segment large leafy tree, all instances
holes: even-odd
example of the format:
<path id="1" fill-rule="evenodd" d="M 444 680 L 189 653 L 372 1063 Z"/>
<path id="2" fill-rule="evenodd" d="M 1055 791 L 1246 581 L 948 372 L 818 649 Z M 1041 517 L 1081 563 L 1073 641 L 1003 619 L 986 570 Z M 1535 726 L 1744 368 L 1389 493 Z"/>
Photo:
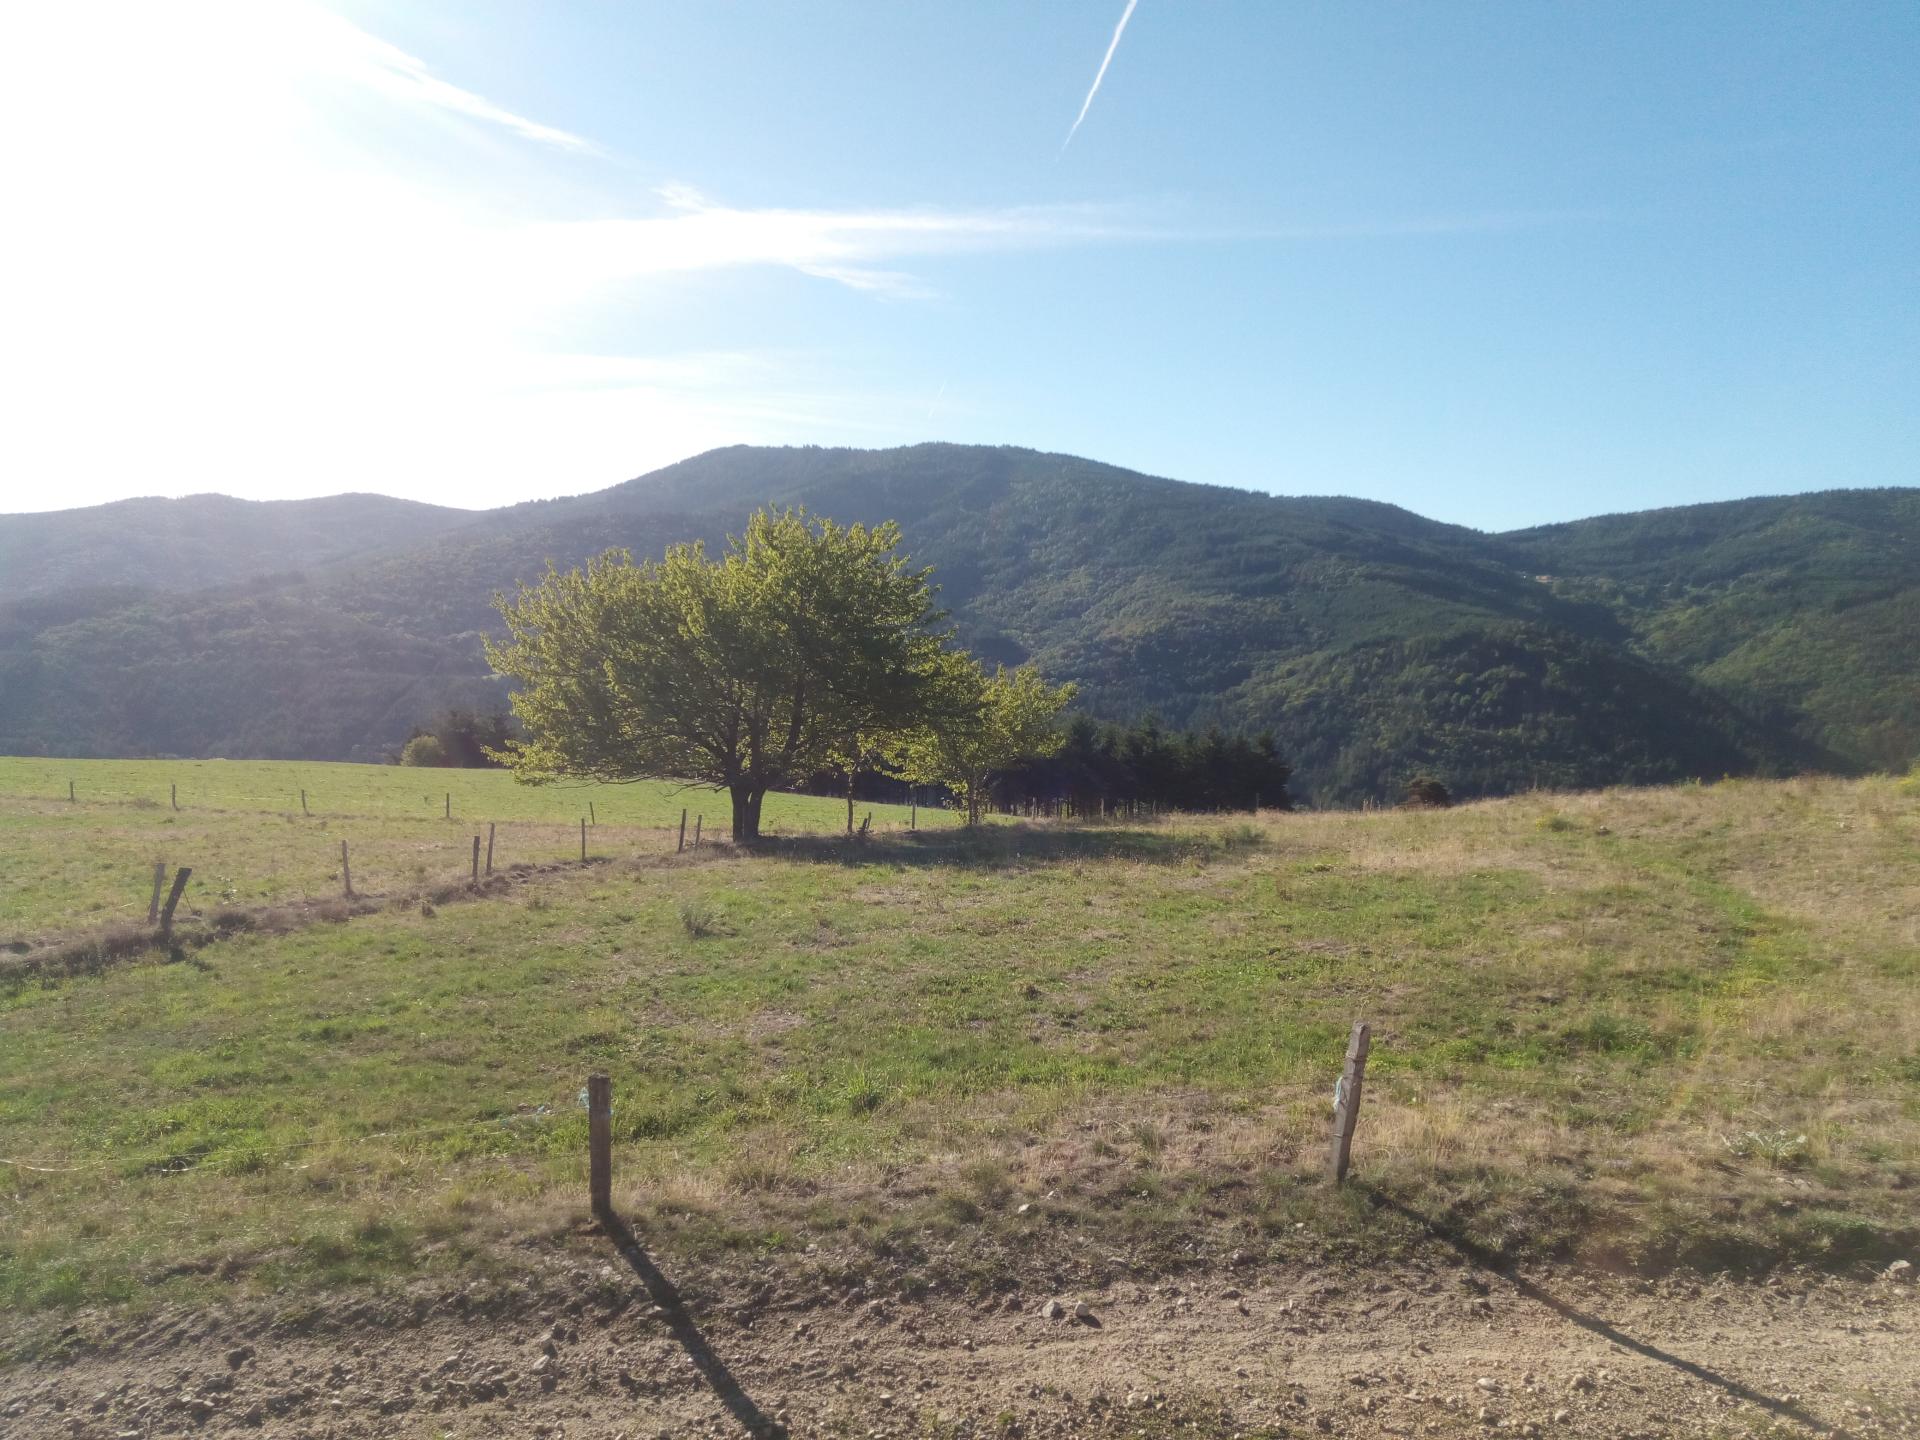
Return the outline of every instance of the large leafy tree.
<path id="1" fill-rule="evenodd" d="M 1063 742 L 1057 719 L 1075 693 L 1074 685 L 1050 686 L 1032 665 L 1010 670 L 1002 666 L 989 676 L 976 658 L 963 652 L 942 650 L 934 660 L 929 678 L 929 720 L 898 736 L 892 747 L 894 773 L 911 782 L 946 786 L 966 805 L 968 825 L 976 824 L 989 786 L 997 774 L 1027 758 L 1054 754 Z"/>
<path id="2" fill-rule="evenodd" d="M 508 637 L 486 647 L 494 669 L 521 682 L 512 704 L 527 737 L 508 752 L 518 777 L 535 783 L 572 776 L 603 780 L 680 779 L 730 791 L 735 841 L 757 839 L 764 795 L 830 765 L 848 735 L 904 730 L 926 722 L 943 647 L 928 574 L 900 554 L 897 526 L 843 526 L 799 512 L 762 510 L 716 560 L 699 544 L 674 546 L 660 561 L 636 564 L 626 551 L 607 552 L 579 571 L 549 571 L 540 583 L 499 601 Z"/>

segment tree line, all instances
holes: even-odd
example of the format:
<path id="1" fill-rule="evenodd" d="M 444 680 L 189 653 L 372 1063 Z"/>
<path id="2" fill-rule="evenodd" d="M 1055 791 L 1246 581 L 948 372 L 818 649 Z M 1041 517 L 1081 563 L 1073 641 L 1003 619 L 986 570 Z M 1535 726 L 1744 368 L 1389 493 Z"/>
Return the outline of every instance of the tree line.
<path id="1" fill-rule="evenodd" d="M 1003 771 L 992 788 L 997 806 L 1016 811 L 1032 806 L 1065 806 L 1072 815 L 1132 813 L 1142 806 L 1196 810 L 1292 809 L 1287 785 L 1291 774 L 1270 731 L 1251 737 L 1227 733 L 1215 726 L 1204 731 L 1167 730 L 1151 715 L 1129 727 L 1101 723 L 1085 716 L 1074 716 L 1067 724 L 1057 751 L 1029 757 Z"/>

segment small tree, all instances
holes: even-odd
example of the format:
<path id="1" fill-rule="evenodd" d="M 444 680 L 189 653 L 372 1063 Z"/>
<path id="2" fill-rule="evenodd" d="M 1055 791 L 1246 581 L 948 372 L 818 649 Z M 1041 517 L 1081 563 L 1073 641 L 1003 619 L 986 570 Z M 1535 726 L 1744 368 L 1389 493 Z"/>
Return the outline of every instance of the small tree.
<path id="1" fill-rule="evenodd" d="M 899 554 L 896 525 L 842 527 L 798 512 L 762 510 L 717 561 L 698 544 L 673 546 L 660 561 L 636 565 L 627 552 L 608 552 L 578 571 L 556 572 L 499 604 L 509 638 L 486 646 L 495 669 L 522 682 L 512 704 L 528 738 L 508 750 L 517 778 L 535 783 L 572 775 L 611 781 L 679 779 L 731 792 L 735 841 L 757 839 L 764 794 L 827 767 L 844 736 L 923 723 L 934 661 L 942 652 L 928 575 Z"/>
<path id="2" fill-rule="evenodd" d="M 438 737 L 430 733 L 424 733 L 413 736 L 404 746 L 398 761 L 402 766 L 422 767 L 444 767 L 448 762 L 445 750 Z"/>
<path id="3" fill-rule="evenodd" d="M 1429 776 L 1422 776 L 1410 781 L 1406 788 L 1405 805 L 1418 808 L 1445 808 L 1451 805 L 1452 797 L 1446 786 L 1440 781 Z"/>
<path id="4" fill-rule="evenodd" d="M 1063 740 L 1056 720 L 1075 693 L 1074 685 L 1050 686 L 1030 664 L 1011 671 L 1002 666 L 989 678 L 976 658 L 962 652 L 944 651 L 934 661 L 930 683 L 935 719 L 902 735 L 894 748 L 893 772 L 908 782 L 945 785 L 966 805 L 968 826 L 978 824 L 981 802 L 995 774 L 1027 757 L 1055 754 Z"/>

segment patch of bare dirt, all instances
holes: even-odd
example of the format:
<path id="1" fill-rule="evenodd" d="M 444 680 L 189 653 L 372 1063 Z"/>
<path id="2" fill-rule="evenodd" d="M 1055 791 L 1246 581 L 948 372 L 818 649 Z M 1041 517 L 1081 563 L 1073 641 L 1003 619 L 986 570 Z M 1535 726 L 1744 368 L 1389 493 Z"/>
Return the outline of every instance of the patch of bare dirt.
<path id="1" fill-rule="evenodd" d="M 283 1310 L 185 1311 L 128 1322 L 82 1317 L 41 1357 L 0 1370 L 0 1434 L 132 1438 L 152 1436 L 544 1436 L 570 1440 L 768 1434 L 1103 1436 L 1519 1436 L 1640 1437 L 1799 1434 L 1866 1440 L 1920 1434 L 1920 1299 L 1913 1284 L 1783 1276 L 1762 1284 L 1676 1279 L 1650 1283 L 1560 1271 L 1507 1276 L 1436 1260 L 1387 1271 L 1227 1268 L 1162 1284 L 1121 1284 L 1086 1294 L 904 1299 L 856 1290 L 804 1297 L 731 1277 L 676 1285 L 618 1228 L 555 1269 L 504 1290 L 425 1293 Z"/>

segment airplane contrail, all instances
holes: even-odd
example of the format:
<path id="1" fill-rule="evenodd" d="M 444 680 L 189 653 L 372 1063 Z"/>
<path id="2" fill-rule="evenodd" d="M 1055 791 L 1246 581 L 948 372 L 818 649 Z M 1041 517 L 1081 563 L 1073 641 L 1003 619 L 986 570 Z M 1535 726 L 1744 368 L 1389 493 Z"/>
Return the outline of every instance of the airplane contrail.
<path id="1" fill-rule="evenodd" d="M 1071 142 L 1087 115 L 1094 98 L 1100 88 L 1124 32 L 1139 0 L 1129 0 L 1120 18 L 1096 75 L 1062 147 L 1062 153 Z"/>

